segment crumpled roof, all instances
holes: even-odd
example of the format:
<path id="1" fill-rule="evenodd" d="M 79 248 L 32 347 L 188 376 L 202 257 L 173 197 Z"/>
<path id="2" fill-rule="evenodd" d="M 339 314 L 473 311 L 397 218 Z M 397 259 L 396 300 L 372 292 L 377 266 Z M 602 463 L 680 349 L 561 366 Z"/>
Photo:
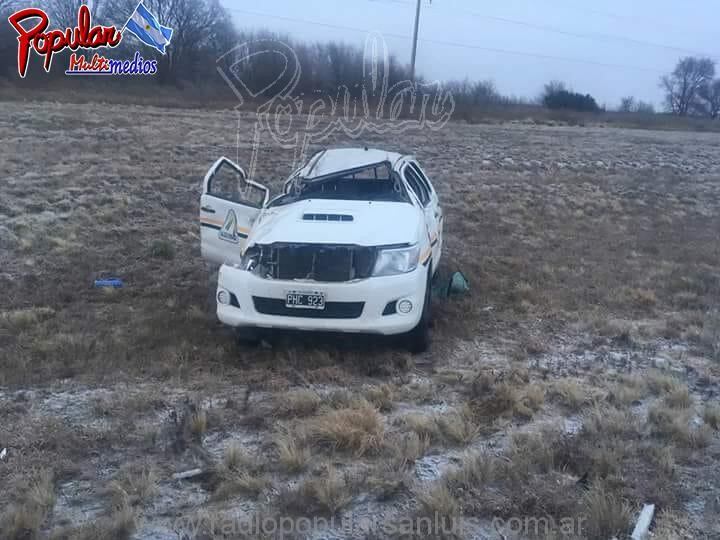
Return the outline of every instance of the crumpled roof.
<path id="1" fill-rule="evenodd" d="M 312 180 L 348 170 L 356 169 L 381 163 L 388 162 L 392 165 L 403 156 L 398 153 L 375 149 L 353 148 L 340 148 L 336 149 L 328 149 L 318 153 L 299 171 L 297 176 L 306 180 Z"/>

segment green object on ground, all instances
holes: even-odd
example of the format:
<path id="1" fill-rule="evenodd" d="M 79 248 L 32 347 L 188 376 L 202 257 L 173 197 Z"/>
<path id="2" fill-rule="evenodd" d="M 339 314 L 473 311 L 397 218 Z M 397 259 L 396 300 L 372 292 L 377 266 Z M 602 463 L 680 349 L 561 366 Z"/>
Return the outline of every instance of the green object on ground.
<path id="1" fill-rule="evenodd" d="M 455 271 L 447 281 L 443 279 L 437 279 L 433 287 L 433 292 L 434 296 L 442 298 L 448 298 L 453 295 L 462 295 L 470 290 L 469 282 L 462 272 Z"/>

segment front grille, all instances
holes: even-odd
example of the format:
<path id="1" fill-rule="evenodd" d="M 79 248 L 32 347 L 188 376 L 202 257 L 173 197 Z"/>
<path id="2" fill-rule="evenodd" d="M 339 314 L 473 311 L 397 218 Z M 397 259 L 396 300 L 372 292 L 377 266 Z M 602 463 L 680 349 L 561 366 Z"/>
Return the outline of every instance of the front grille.
<path id="1" fill-rule="evenodd" d="M 269 278 L 287 280 L 299 279 L 323 282 L 340 282 L 370 278 L 375 263 L 376 253 L 375 248 L 351 245 L 305 244 L 273 244 L 268 246 L 258 246 L 254 249 L 259 252 L 258 265 L 258 273 Z"/>
<path id="2" fill-rule="evenodd" d="M 326 302 L 324 310 L 309 309 L 301 308 L 287 308 L 285 304 L 285 299 L 279 299 L 253 296 L 255 310 L 259 313 L 267 315 L 311 318 L 330 319 L 355 319 L 361 316 L 364 306 L 364 302 Z"/>

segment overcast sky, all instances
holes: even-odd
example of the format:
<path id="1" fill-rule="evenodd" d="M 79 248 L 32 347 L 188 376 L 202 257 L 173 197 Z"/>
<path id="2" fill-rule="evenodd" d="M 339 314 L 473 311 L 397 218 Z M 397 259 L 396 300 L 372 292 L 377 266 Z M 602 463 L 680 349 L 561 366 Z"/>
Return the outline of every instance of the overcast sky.
<path id="1" fill-rule="evenodd" d="M 428 79 L 492 79 L 503 94 L 536 98 L 545 82 L 554 79 L 566 81 L 574 90 L 594 95 L 600 104 L 615 107 L 623 96 L 632 95 L 660 106 L 663 100 L 657 81 L 662 74 L 671 71 L 680 56 L 696 53 L 720 59 L 720 0 L 606 0 L 599 2 L 576 0 L 507 0 L 491 2 L 475 0 L 423 0 L 417 63 L 418 72 Z M 392 53 L 409 64 L 415 0 L 223 0 L 240 28 L 279 31 L 307 41 L 340 41 L 363 46 L 367 30 L 383 34 Z M 544 31 L 536 26 L 553 28 L 559 32 Z"/>

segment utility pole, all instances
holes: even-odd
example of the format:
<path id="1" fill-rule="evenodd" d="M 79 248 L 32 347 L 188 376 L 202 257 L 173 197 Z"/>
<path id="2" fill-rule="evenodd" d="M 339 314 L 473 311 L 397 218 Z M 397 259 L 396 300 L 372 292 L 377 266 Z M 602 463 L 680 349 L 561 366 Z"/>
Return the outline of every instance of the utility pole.
<path id="1" fill-rule="evenodd" d="M 415 18 L 413 38 L 413 43 L 411 61 L 411 79 L 414 83 L 415 79 L 416 64 L 417 44 L 418 40 L 419 24 L 421 9 L 421 4 L 422 0 L 417 0 L 416 14 Z"/>

